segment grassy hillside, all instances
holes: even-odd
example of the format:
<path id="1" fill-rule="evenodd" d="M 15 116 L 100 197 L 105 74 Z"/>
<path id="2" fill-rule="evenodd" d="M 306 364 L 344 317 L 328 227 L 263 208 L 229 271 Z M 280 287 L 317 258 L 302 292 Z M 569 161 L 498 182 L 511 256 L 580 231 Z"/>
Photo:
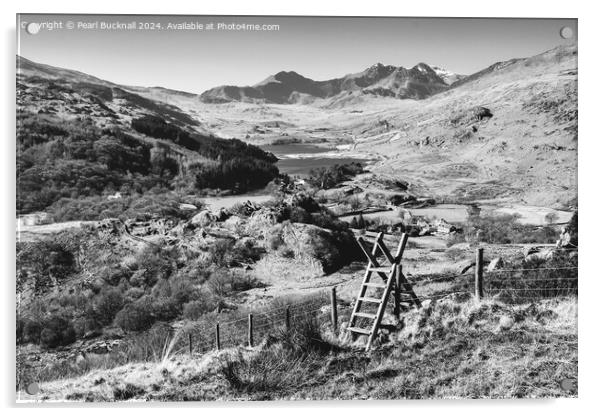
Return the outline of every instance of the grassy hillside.
<path id="1" fill-rule="evenodd" d="M 17 214 L 50 209 L 62 199 L 78 200 L 112 194 L 118 191 L 125 195 L 143 194 L 152 189 L 161 189 L 165 191 L 200 192 L 205 189 L 218 189 L 240 192 L 263 187 L 278 174 L 275 156 L 240 141 L 217 138 L 207 133 L 198 121 L 174 106 L 142 97 L 106 82 L 101 82 L 73 71 L 54 69 L 27 61 L 17 80 Z"/>
<path id="2" fill-rule="evenodd" d="M 425 304 L 423 308 L 405 315 L 402 330 L 387 337 L 378 349 L 367 354 L 359 351 L 341 337 L 336 336 L 318 321 L 303 322 L 290 332 L 276 332 L 259 347 L 230 349 L 194 357 L 165 355 L 156 362 L 131 364 L 109 370 L 97 370 L 80 377 L 42 383 L 40 397 L 47 400 L 105 401 L 124 400 L 262 400 L 291 399 L 296 400 L 365 399 L 506 398 L 549 397 L 572 397 L 575 393 L 562 390 L 559 386 L 560 379 L 577 377 L 576 300 L 544 300 L 528 306 L 510 306 L 491 300 L 479 304 L 455 299 L 447 299 Z"/>

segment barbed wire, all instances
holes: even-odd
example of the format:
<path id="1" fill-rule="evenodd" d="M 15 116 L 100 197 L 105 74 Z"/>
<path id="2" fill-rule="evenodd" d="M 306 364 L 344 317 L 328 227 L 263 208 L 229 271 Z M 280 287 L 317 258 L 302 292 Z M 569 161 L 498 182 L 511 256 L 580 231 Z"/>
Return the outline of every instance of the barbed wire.
<path id="1" fill-rule="evenodd" d="M 572 266 L 568 267 L 550 267 L 532 268 L 528 268 L 506 269 L 497 269 L 489 271 L 487 270 L 482 271 L 485 273 L 501 273 L 508 272 L 531 271 L 538 271 L 561 270 L 565 270 L 578 269 L 578 267 L 576 266 Z"/>
<path id="2" fill-rule="evenodd" d="M 554 290 L 577 290 L 576 288 L 558 287 L 536 287 L 532 288 L 497 288 L 493 290 L 500 291 L 533 291 Z"/>
<path id="3" fill-rule="evenodd" d="M 525 283 L 537 281 L 568 281 L 579 280 L 578 277 L 554 278 L 537 278 L 511 277 L 513 278 L 501 279 L 489 279 L 485 280 L 486 283 L 491 282 L 525 282 Z"/>

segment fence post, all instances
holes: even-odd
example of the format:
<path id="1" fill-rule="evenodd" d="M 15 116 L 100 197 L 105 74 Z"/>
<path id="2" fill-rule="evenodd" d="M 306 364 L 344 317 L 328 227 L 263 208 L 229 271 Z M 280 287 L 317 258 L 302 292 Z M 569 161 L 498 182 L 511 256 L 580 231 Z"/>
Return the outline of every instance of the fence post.
<path id="1" fill-rule="evenodd" d="M 333 329 L 336 333 L 338 326 L 338 313 L 337 308 L 336 291 L 336 287 L 331 288 L 331 318 Z"/>
<path id="2" fill-rule="evenodd" d="M 248 343 L 249 347 L 253 347 L 253 315 L 250 313 L 248 316 Z"/>
<path id="3" fill-rule="evenodd" d="M 478 248 L 476 251 L 475 279 L 475 297 L 478 302 L 484 297 L 483 288 L 483 248 Z"/>
<path id="4" fill-rule="evenodd" d="M 192 333 L 188 333 L 189 355 L 192 356 L 193 352 L 193 344 Z"/>
<path id="5" fill-rule="evenodd" d="M 216 323 L 215 330 L 215 337 L 216 347 L 218 351 L 221 349 L 220 334 L 220 330 L 219 323 Z"/>
<path id="6" fill-rule="evenodd" d="M 285 326 L 287 331 L 289 331 L 291 326 L 290 325 L 290 306 L 287 306 L 285 310 Z"/>

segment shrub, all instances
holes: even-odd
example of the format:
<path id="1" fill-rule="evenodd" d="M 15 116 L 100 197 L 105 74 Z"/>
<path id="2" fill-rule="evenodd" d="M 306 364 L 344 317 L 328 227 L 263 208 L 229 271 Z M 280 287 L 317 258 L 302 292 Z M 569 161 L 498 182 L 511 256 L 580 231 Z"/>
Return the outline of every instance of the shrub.
<path id="1" fill-rule="evenodd" d="M 36 287 L 43 287 L 51 282 L 51 278 L 59 279 L 63 279 L 77 271 L 77 266 L 72 250 L 62 238 L 57 238 L 17 244 L 17 265 L 18 283 L 28 279 L 30 276 L 34 278 L 34 283 Z"/>
<path id="2" fill-rule="evenodd" d="M 158 279 L 168 279 L 174 271 L 174 264 L 176 252 L 171 248 L 163 249 L 162 247 L 155 245 L 145 245 L 140 252 L 136 253 L 136 264 L 140 265 L 143 271 L 143 275 L 142 278 L 146 285 L 153 286 Z"/>
<path id="3" fill-rule="evenodd" d="M 342 165 L 335 165 L 327 168 L 311 169 L 309 175 L 308 182 L 319 189 L 330 189 L 341 183 L 350 179 L 355 175 L 363 172 L 363 166 L 359 163 L 356 162 Z"/>
<path id="4" fill-rule="evenodd" d="M 27 319 L 23 321 L 23 328 L 22 332 L 23 342 L 30 342 L 36 344 L 40 344 L 40 336 L 43 328 L 43 324 L 39 321 L 35 319 Z"/>
<path id="5" fill-rule="evenodd" d="M 144 295 L 144 289 L 137 287 L 132 287 L 126 291 L 124 297 L 126 302 L 132 302 L 138 299 Z"/>
<path id="6" fill-rule="evenodd" d="M 312 214 L 312 218 L 311 223 L 319 227 L 328 229 L 336 231 L 342 231 L 348 229 L 349 225 L 345 222 L 338 219 L 333 215 L 329 212 L 324 211 Z"/>
<path id="7" fill-rule="evenodd" d="M 219 267 L 225 267 L 229 266 L 230 256 L 230 252 L 234 245 L 235 241 L 228 239 L 217 239 L 214 244 L 211 245 L 208 252 L 208 262 L 215 265 Z"/>
<path id="8" fill-rule="evenodd" d="M 256 245 L 255 241 L 249 238 L 240 240 L 235 243 L 230 252 L 230 265 L 237 265 L 243 263 L 249 263 L 254 262 L 260 259 L 262 251 L 262 249 Z"/>
<path id="9" fill-rule="evenodd" d="M 278 250 L 281 246 L 285 244 L 284 239 L 283 241 L 282 225 L 275 225 L 270 231 L 267 238 L 267 245 L 270 250 Z"/>
<path id="10" fill-rule="evenodd" d="M 476 240 L 493 244 L 545 243 L 553 243 L 556 241 L 558 234 L 554 227 L 550 226 L 541 227 L 521 224 L 517 221 L 519 217 L 512 215 L 494 215 L 484 216 L 482 215 L 478 217 L 473 216 L 469 218 L 465 231 L 467 241 Z"/>
<path id="11" fill-rule="evenodd" d="M 110 289 L 96 296 L 93 302 L 93 315 L 94 319 L 104 326 L 109 325 L 123 306 L 124 302 L 123 296 L 118 289 Z"/>
<path id="12" fill-rule="evenodd" d="M 349 197 L 348 203 L 351 209 L 354 210 L 360 209 L 363 205 L 362 201 L 361 200 L 358 196 L 355 195 L 350 198 Z"/>
<path id="13" fill-rule="evenodd" d="M 174 299 L 168 298 L 159 298 L 152 303 L 152 314 L 155 320 L 162 321 L 169 321 L 179 316 L 181 311 L 180 306 Z"/>
<path id="14" fill-rule="evenodd" d="M 304 223 L 311 223 L 312 216 L 304 209 L 300 207 L 292 207 L 290 210 L 289 218 L 291 222 Z"/>
<path id="15" fill-rule="evenodd" d="M 114 323 L 126 331 L 141 331 L 150 328 L 155 321 L 153 314 L 153 306 L 150 300 L 146 298 L 142 298 L 135 302 L 127 305 L 118 312 L 115 317 Z"/>
<path id="16" fill-rule="evenodd" d="M 72 323 L 65 317 L 54 314 L 44 320 L 42 329 L 40 333 L 40 341 L 41 345 L 47 348 L 54 348 L 58 346 L 67 345 L 75 341 L 76 337 L 75 331 Z"/>
<path id="17" fill-rule="evenodd" d="M 202 315 L 211 311 L 215 309 L 218 303 L 210 299 L 203 299 L 201 300 L 197 300 L 191 301 L 185 304 L 183 308 L 183 318 L 190 320 L 195 320 L 199 319 Z"/>
<path id="18" fill-rule="evenodd" d="M 243 272 L 237 272 L 224 269 L 220 269 L 213 273 L 207 283 L 212 293 L 219 297 L 224 297 L 233 292 L 237 292 L 244 291 L 261 286 L 261 283 L 252 276 Z"/>

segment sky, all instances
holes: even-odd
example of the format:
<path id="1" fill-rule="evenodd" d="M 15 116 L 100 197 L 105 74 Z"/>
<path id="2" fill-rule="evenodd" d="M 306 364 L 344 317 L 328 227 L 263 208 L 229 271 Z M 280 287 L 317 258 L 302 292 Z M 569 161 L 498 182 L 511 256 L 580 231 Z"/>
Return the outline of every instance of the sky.
<path id="1" fill-rule="evenodd" d="M 97 15 L 17 15 L 17 54 L 36 62 L 81 71 L 118 84 L 144 86 L 157 86 L 196 93 L 221 85 L 253 85 L 282 70 L 295 71 L 313 80 L 323 80 L 361 71 L 378 62 L 388 65 L 410 67 L 422 62 L 462 74 L 472 74 L 498 61 L 535 55 L 559 45 L 577 42 L 577 19 L 511 19 L 411 18 L 292 17 Z M 277 30 L 242 30 L 217 24 L 279 25 Z M 570 27 L 574 35 L 570 40 L 560 37 L 562 27 Z M 194 29 L 167 26 L 183 23 L 194 25 Z M 27 33 L 27 27 L 37 29 L 32 23 L 39 24 L 37 34 Z M 113 29 L 100 29 L 103 23 Z"/>

